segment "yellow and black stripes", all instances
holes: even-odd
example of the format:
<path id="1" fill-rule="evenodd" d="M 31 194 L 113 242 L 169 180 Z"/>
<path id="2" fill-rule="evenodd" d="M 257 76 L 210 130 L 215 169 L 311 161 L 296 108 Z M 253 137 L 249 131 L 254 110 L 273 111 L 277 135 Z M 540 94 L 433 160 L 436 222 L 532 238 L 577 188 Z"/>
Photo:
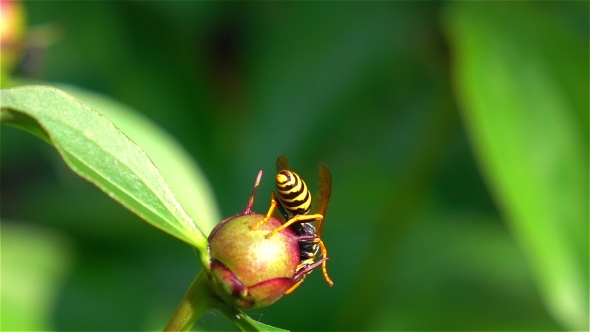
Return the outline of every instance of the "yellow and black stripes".
<path id="1" fill-rule="evenodd" d="M 305 183 L 296 173 L 287 170 L 278 171 L 276 178 L 276 186 L 279 198 L 283 206 L 294 215 L 304 215 L 310 212 L 311 205 L 311 195 Z"/>

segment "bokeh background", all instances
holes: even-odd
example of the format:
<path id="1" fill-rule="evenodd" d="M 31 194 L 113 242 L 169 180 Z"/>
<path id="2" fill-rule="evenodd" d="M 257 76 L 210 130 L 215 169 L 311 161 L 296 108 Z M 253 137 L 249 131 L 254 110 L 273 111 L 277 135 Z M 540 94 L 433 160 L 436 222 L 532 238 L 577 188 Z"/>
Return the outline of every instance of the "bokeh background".
<path id="1" fill-rule="evenodd" d="M 4 62 L 3 74 L 19 82 L 66 84 L 105 95 L 137 111 L 173 135 L 196 160 L 212 186 L 222 217 L 242 210 L 259 168 L 266 172 L 255 210 L 267 211 L 276 156 L 287 153 L 292 167 L 315 189 L 318 161 L 329 164 L 335 184 L 323 236 L 330 253 L 329 272 L 336 285 L 330 289 L 317 271 L 300 288 L 271 307 L 248 312 L 253 318 L 277 327 L 300 330 L 588 330 L 588 148 L 589 4 L 585 2 L 286 2 L 39 2 L 21 2 L 25 43 L 20 63 L 11 69 Z M 145 223 L 69 170 L 52 147 L 32 135 L 2 126 L 1 164 L 2 262 L 2 330 L 162 330 L 200 267 L 191 247 Z M 197 323 L 195 330 L 237 330 L 221 313 L 212 310 Z M 11 3 L 2 1 L 3 16 Z"/>

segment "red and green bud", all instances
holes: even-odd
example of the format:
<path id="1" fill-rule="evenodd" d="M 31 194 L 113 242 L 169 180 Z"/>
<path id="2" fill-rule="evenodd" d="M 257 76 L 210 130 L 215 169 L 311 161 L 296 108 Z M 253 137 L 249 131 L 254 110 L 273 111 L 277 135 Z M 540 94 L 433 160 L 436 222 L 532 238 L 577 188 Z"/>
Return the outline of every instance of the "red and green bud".
<path id="1" fill-rule="evenodd" d="M 222 222 L 214 229 L 209 237 L 209 247 L 211 259 L 210 274 L 218 295 L 231 305 L 241 308 L 258 308 L 270 305 L 280 299 L 293 284 L 293 278 L 300 259 L 300 253 L 297 237 L 291 229 L 287 228 L 276 234 L 269 239 L 265 237 L 269 232 L 282 225 L 282 221 L 273 217 L 255 229 L 251 229 L 251 225 L 264 218 L 264 215 L 254 213 L 231 217 Z"/>

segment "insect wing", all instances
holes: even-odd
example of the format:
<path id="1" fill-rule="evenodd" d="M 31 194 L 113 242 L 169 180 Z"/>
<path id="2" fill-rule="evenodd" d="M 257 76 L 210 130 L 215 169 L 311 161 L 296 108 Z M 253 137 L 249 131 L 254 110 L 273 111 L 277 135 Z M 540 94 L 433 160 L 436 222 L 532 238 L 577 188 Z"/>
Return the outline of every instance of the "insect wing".
<path id="1" fill-rule="evenodd" d="M 276 166 L 277 168 L 277 173 L 284 170 L 290 170 L 289 165 L 289 163 L 286 155 L 282 155 L 277 158 Z"/>
<path id="2" fill-rule="evenodd" d="M 329 201 L 331 196 L 332 190 L 332 180 L 331 173 L 327 165 L 323 163 L 319 163 L 319 180 L 318 185 L 319 187 L 317 199 L 317 208 L 316 213 L 323 215 L 325 217 L 320 221 L 316 221 L 316 233 L 321 236 L 323 226 L 325 219 Z"/>

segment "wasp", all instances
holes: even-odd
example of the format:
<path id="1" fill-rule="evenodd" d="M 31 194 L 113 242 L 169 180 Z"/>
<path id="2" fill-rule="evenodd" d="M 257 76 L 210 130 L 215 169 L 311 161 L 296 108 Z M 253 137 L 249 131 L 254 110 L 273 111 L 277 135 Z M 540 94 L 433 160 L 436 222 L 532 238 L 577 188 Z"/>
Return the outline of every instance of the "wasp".
<path id="1" fill-rule="evenodd" d="M 312 197 L 305 181 L 297 174 L 290 170 L 288 160 L 284 154 L 277 158 L 276 193 L 271 191 L 271 205 L 265 217 L 259 221 L 251 225 L 252 230 L 268 221 L 277 207 L 285 220 L 283 224 L 265 236 L 268 238 L 288 227 L 298 236 L 298 240 L 300 252 L 300 262 L 296 269 L 293 286 L 284 293 L 289 294 L 299 287 L 309 273 L 321 265 L 324 277 L 330 286 L 334 286 L 326 270 L 327 249 L 320 237 L 321 236 L 326 213 L 332 190 L 332 182 L 331 173 L 327 165 L 320 163 L 319 168 L 319 187 L 316 203 L 315 214 L 310 214 L 312 203 Z M 316 262 L 316 257 L 320 251 L 322 258 Z M 315 227 L 310 223 L 315 221 Z"/>

